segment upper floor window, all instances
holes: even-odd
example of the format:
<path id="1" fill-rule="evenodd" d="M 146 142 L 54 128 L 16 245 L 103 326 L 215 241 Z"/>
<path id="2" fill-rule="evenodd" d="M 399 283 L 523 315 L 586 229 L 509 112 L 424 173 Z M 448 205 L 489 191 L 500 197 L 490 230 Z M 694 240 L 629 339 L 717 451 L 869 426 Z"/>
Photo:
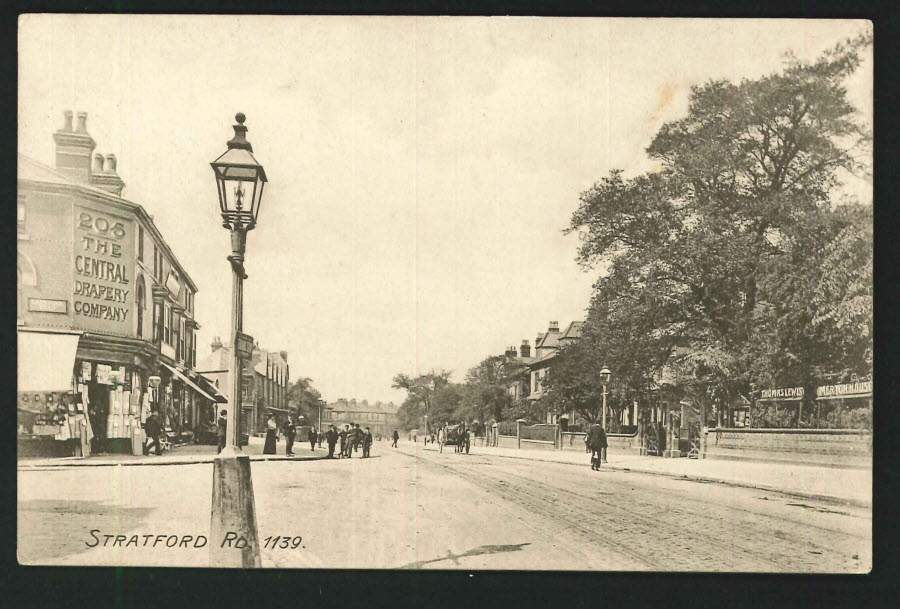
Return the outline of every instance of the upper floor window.
<path id="1" fill-rule="evenodd" d="M 172 312 L 168 304 L 164 304 L 163 321 L 163 340 L 168 344 L 172 345 L 171 338 L 171 320 Z"/>
<path id="2" fill-rule="evenodd" d="M 17 196 L 17 234 L 24 234 L 26 229 L 26 219 L 25 196 Z"/>
<path id="3" fill-rule="evenodd" d="M 144 317 L 143 312 L 145 308 L 145 294 L 143 277 L 138 279 L 137 292 L 137 334 L 139 338 L 143 338 L 143 319 Z"/>
<path id="4" fill-rule="evenodd" d="M 159 260 L 156 246 L 154 244 L 153 259 L 153 273 L 154 279 L 158 280 L 159 276 L 159 271 L 158 266 Z"/>
<path id="5" fill-rule="evenodd" d="M 185 348 L 185 319 L 181 317 L 180 321 L 178 341 L 178 346 L 177 344 L 179 358 L 184 362 L 186 353 Z"/>
<path id="6" fill-rule="evenodd" d="M 137 256 L 138 260 L 143 261 L 144 259 L 144 230 L 142 226 L 138 226 L 138 254 Z"/>

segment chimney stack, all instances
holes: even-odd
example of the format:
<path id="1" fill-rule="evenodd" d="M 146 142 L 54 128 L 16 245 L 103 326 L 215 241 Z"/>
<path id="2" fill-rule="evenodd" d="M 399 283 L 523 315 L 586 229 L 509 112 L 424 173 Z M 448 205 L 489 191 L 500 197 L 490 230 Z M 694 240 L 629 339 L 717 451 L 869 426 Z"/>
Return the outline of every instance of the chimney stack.
<path id="1" fill-rule="evenodd" d="M 520 348 L 520 357 L 525 358 L 529 358 L 531 357 L 529 341 L 527 339 L 522 341 Z"/>
<path id="2" fill-rule="evenodd" d="M 95 157 L 95 161 L 100 162 L 101 166 L 98 172 L 96 162 L 94 173 L 91 177 L 91 184 L 96 187 L 116 195 L 120 196 L 125 184 L 118 175 L 116 171 L 117 167 L 117 160 L 115 154 L 108 154 L 106 157 L 105 170 L 102 165 L 103 157 L 98 153 Z"/>
<path id="3" fill-rule="evenodd" d="M 559 325 L 558 321 L 550 321 L 549 324 L 548 330 L 548 334 L 556 332 L 557 334 L 559 331 Z"/>
<path id="4" fill-rule="evenodd" d="M 517 352 L 515 346 L 511 346 L 506 348 L 506 350 L 504 355 L 508 358 L 514 358 L 517 356 Z"/>
<path id="5" fill-rule="evenodd" d="M 91 164 L 92 154 L 96 144 L 86 130 L 86 122 L 87 114 L 83 112 L 78 112 L 78 128 L 73 133 L 72 126 L 72 111 L 64 111 L 65 122 L 64 127 L 53 134 L 55 145 L 55 158 L 56 170 L 75 182 L 85 184 L 90 184 L 92 175 Z"/>
<path id="6" fill-rule="evenodd" d="M 214 352 L 223 347 L 223 345 L 221 341 L 219 336 L 215 336 L 211 344 L 211 348 L 213 352 Z"/>

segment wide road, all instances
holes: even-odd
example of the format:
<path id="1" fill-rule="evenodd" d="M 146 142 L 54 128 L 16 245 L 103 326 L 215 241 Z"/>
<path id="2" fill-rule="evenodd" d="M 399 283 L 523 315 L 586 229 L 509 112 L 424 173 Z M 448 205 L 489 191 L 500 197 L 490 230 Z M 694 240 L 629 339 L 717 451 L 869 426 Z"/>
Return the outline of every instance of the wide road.
<path id="1" fill-rule="evenodd" d="M 773 493 L 641 474 L 493 456 L 426 451 L 418 444 L 391 449 L 386 442 L 375 445 L 371 459 L 255 462 L 252 467 L 260 540 L 282 536 L 300 540 L 295 548 L 265 548 L 262 555 L 265 565 L 284 567 L 361 568 L 758 571 L 769 572 L 866 572 L 871 566 L 871 512 L 867 510 L 781 496 Z M 210 464 L 143 467 L 86 467 L 19 472 L 19 561 L 38 564 L 206 565 L 207 549 L 152 547 L 86 547 L 104 534 L 141 535 L 179 535 L 208 536 L 212 468 Z"/>

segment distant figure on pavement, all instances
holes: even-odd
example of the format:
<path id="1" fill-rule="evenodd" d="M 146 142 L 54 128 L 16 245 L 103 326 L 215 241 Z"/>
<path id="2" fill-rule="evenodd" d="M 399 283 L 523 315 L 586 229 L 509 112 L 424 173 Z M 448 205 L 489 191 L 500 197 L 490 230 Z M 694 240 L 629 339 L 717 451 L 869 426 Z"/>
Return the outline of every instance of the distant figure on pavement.
<path id="1" fill-rule="evenodd" d="M 353 452 L 358 451 L 362 442 L 362 432 L 357 422 L 353 427 L 350 432 L 350 455 L 351 457 Z"/>
<path id="2" fill-rule="evenodd" d="M 607 441 L 606 432 L 600 424 L 595 422 L 591 426 L 587 435 L 588 441 L 588 445 L 591 450 L 591 462 L 592 470 L 599 471 L 601 466 L 602 450 L 607 448 Z"/>
<path id="3" fill-rule="evenodd" d="M 307 438 L 310 443 L 311 451 L 314 451 L 317 439 L 317 433 L 315 428 L 311 427 L 308 433 L 308 438 Z"/>
<path id="4" fill-rule="evenodd" d="M 334 458 L 335 445 L 338 439 L 338 434 L 336 430 L 335 426 L 332 425 L 329 430 L 325 434 L 328 447 L 328 458 Z"/>
<path id="5" fill-rule="evenodd" d="M 145 455 L 149 455 L 151 440 L 155 447 L 155 454 L 158 456 L 162 454 L 160 439 L 160 435 L 162 431 L 162 427 L 156 413 L 152 412 L 145 422 L 145 429 L 148 440 L 144 452 Z"/>
<path id="6" fill-rule="evenodd" d="M 343 459 L 346 455 L 346 448 L 348 439 L 349 427 L 348 425 L 345 425 L 343 429 L 342 428 L 339 434 L 340 444 L 340 455 Z"/>
<path id="7" fill-rule="evenodd" d="M 283 426 L 283 431 L 286 441 L 286 455 L 292 456 L 294 454 L 292 449 L 296 435 L 296 427 L 289 414 Z"/>
<path id="8" fill-rule="evenodd" d="M 227 410 L 222 409 L 217 420 L 217 426 L 216 430 L 217 436 L 218 454 L 224 449 L 226 443 L 227 425 Z"/>
<path id="9" fill-rule="evenodd" d="M 370 451 L 373 440 L 373 437 L 371 433 L 369 428 L 367 427 L 364 433 L 362 438 L 363 452 L 363 457 L 366 458 L 370 456 Z"/>
<path id="10" fill-rule="evenodd" d="M 395 427 L 395 429 L 392 436 L 393 440 L 392 447 L 395 447 L 394 448 L 398 447 L 399 433 L 397 429 Z"/>
<path id="11" fill-rule="evenodd" d="M 273 414 L 269 414 L 267 421 L 267 429 L 264 447 L 263 454 L 276 454 L 277 432 L 277 425 Z"/>

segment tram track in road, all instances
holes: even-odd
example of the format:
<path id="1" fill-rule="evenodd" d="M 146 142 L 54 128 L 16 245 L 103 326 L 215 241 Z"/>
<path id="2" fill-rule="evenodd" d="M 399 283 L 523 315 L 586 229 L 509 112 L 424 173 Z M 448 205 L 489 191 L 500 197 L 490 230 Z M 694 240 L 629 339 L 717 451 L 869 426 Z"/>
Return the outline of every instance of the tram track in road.
<path id="1" fill-rule="evenodd" d="M 725 569 L 748 571 L 849 571 L 854 558 L 848 549 L 871 540 L 865 536 L 824 527 L 771 513 L 720 503 L 702 493 L 691 494 L 667 488 L 653 488 L 653 497 L 665 497 L 659 502 L 640 498 L 645 488 L 634 494 L 617 489 L 612 492 L 603 491 L 595 482 L 605 478 L 590 478 L 561 470 L 553 480 L 547 476 L 540 479 L 515 472 L 516 467 L 485 467 L 480 463 L 457 460 L 445 464 L 420 456 L 420 461 L 433 464 L 514 502 L 525 504 L 534 511 L 545 513 L 552 507 L 551 517 L 564 513 L 567 527 L 582 521 L 601 528 L 602 538 L 589 527 L 581 527 L 583 533 L 620 553 L 627 546 L 627 553 L 654 568 L 669 570 L 685 568 L 717 570 L 714 565 L 723 564 Z M 692 564 L 687 566 L 682 565 L 687 556 Z M 609 538 L 616 538 L 618 543 L 609 543 Z M 637 544 L 637 550 L 628 544 Z"/>

